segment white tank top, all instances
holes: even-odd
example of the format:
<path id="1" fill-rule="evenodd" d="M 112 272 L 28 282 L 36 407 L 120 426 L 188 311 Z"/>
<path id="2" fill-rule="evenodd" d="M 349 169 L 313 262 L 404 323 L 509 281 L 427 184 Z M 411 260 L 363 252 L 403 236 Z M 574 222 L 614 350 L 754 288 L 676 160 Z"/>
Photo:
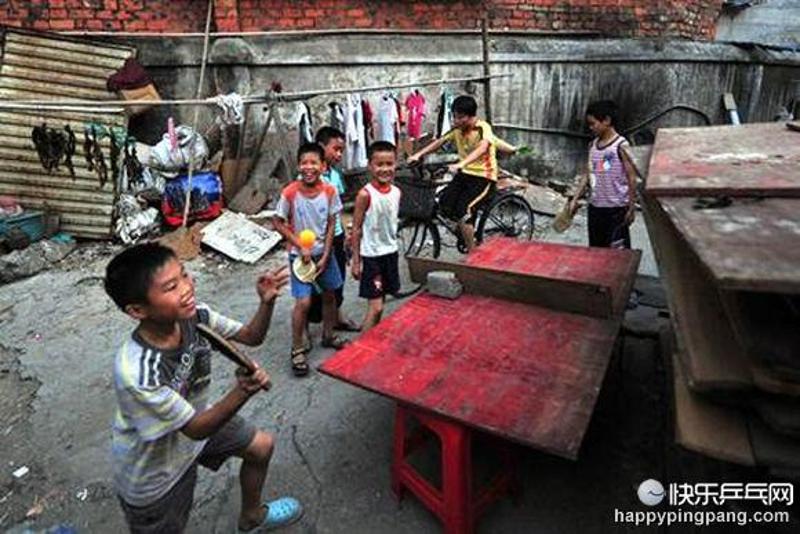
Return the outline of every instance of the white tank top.
<path id="1" fill-rule="evenodd" d="M 375 257 L 393 253 L 398 251 L 397 234 L 399 207 L 401 193 L 398 187 L 392 185 L 390 190 L 384 194 L 369 183 L 364 188 L 370 196 L 370 202 L 365 214 L 362 229 L 362 237 L 360 245 L 360 254 L 365 257 Z"/>

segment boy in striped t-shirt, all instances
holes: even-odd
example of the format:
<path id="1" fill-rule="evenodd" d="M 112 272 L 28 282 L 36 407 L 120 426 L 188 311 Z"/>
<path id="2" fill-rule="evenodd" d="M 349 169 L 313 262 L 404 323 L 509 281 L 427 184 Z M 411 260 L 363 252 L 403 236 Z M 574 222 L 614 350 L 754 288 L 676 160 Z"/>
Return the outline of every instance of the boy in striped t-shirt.
<path id="1" fill-rule="evenodd" d="M 573 214 L 577 209 L 577 202 L 589 186 L 590 192 L 588 215 L 589 246 L 619 248 L 631 248 L 629 227 L 635 219 L 635 180 L 636 172 L 628 151 L 629 142 L 615 130 L 617 107 L 614 102 L 606 100 L 591 103 L 587 108 L 586 117 L 589 128 L 596 136 L 589 145 L 588 171 L 581 180 L 569 207 Z"/>
<path id="2" fill-rule="evenodd" d="M 242 505 L 238 521 L 239 530 L 246 532 L 262 526 L 273 528 L 294 522 L 303 513 L 300 504 L 289 496 L 267 503 L 261 503 L 261 493 L 273 447 L 273 438 L 236 414 L 249 398 L 270 382 L 263 368 L 248 376 L 237 373 L 237 379 L 226 395 L 211 405 L 208 400 L 211 371 L 211 355 L 209 343 L 199 335 L 197 325 L 202 322 L 222 336 L 247 345 L 258 345 L 264 340 L 278 293 L 289 279 L 285 270 L 264 274 L 255 285 L 262 304 L 246 326 L 195 302 L 194 283 L 172 250 L 155 243 L 133 246 L 118 255 L 106 266 L 105 290 L 121 310 L 139 322 L 131 337 L 126 340 L 115 358 L 114 383 L 118 406 L 112 427 L 112 458 L 115 483 L 126 520 L 132 533 L 179 533 L 184 531 L 191 510 L 198 464 L 216 471 L 232 455 L 243 459 L 241 470 Z"/>

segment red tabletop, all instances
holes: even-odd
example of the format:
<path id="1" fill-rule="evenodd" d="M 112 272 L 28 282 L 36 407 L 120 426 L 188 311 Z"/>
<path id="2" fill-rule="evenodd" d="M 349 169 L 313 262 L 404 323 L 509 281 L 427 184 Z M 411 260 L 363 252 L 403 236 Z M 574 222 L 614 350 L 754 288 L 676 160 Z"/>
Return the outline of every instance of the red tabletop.
<path id="1" fill-rule="evenodd" d="M 464 295 L 453 301 L 422 293 L 408 301 L 378 325 L 322 364 L 320 371 L 366 389 L 475 427 L 570 459 L 576 458 L 593 410 L 621 318 L 600 319 L 474 295 Z M 637 253 L 559 245 L 498 240 L 485 244 L 469 258 L 468 264 L 497 267 L 500 257 L 505 264 L 537 274 L 557 258 L 562 271 L 589 276 L 612 269 L 605 281 L 617 291 L 629 294 L 639 257 Z M 530 254 L 532 259 L 529 263 L 519 260 Z"/>

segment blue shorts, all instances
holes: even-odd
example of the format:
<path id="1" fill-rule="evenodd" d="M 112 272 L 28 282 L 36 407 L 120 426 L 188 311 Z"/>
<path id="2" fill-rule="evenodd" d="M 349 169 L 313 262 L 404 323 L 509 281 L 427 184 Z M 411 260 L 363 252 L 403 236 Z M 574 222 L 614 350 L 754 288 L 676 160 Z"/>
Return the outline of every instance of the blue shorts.
<path id="1" fill-rule="evenodd" d="M 339 269 L 335 257 L 331 253 L 326 269 L 316 277 L 316 284 L 324 291 L 328 290 L 333 291 L 341 287 L 343 284 L 342 274 Z M 314 292 L 314 288 L 313 284 L 302 282 L 295 276 L 291 265 L 298 256 L 294 254 L 289 254 L 289 263 L 291 275 L 291 294 L 295 299 L 311 297 Z M 317 257 L 312 260 L 318 262 L 320 258 Z"/>

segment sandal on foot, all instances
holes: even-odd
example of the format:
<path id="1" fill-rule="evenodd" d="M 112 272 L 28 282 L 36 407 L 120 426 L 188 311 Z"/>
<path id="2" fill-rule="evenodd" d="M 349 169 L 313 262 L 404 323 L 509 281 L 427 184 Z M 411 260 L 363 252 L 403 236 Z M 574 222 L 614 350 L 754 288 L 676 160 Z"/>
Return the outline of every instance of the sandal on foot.
<path id="1" fill-rule="evenodd" d="M 297 499 L 290 497 L 284 497 L 265 503 L 266 512 L 263 521 L 259 526 L 247 531 L 239 529 L 240 533 L 249 532 L 247 533 L 265 532 L 273 530 L 293 524 L 301 518 L 303 514 L 303 508 Z"/>
<path id="2" fill-rule="evenodd" d="M 350 320 L 346 319 L 334 325 L 334 330 L 338 331 L 351 332 L 360 332 L 362 327 Z"/>
<path id="3" fill-rule="evenodd" d="M 327 348 L 332 348 L 338 350 L 344 347 L 350 343 L 350 340 L 334 335 L 327 338 L 323 338 L 321 342 L 321 346 Z"/>
<path id="4" fill-rule="evenodd" d="M 291 361 L 292 370 L 295 376 L 304 376 L 308 374 L 309 370 L 309 366 L 307 362 L 307 356 L 308 352 L 307 347 L 298 348 L 292 349 L 290 357 Z"/>

